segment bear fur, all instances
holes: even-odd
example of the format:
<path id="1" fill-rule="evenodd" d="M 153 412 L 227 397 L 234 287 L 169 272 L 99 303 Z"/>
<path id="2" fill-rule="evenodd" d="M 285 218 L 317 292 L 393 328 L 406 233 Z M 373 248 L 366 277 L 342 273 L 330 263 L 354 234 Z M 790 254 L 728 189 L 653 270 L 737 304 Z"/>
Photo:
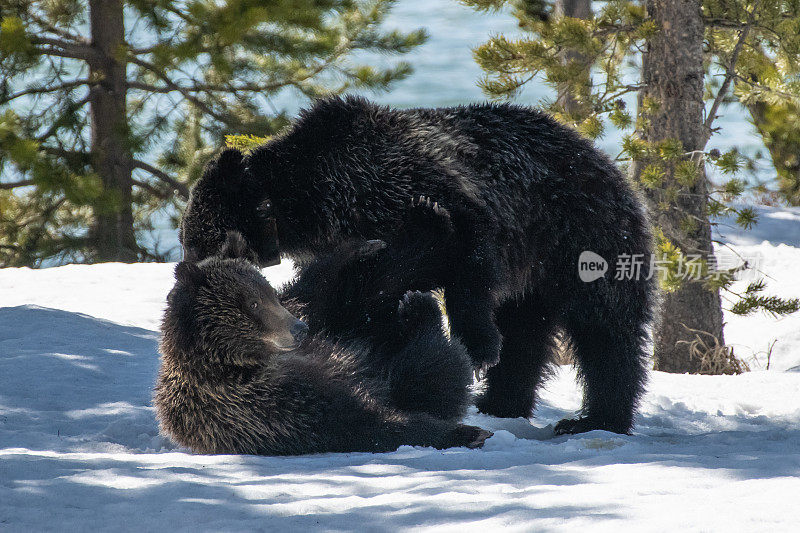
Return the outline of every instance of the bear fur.
<path id="1" fill-rule="evenodd" d="M 321 331 L 338 340 L 355 340 L 379 347 L 387 342 L 388 334 L 394 327 L 394 311 L 398 300 L 406 291 L 424 287 L 426 291 L 436 288 L 437 282 L 445 277 L 449 269 L 448 261 L 443 261 L 441 256 L 453 234 L 453 229 L 448 210 L 424 197 L 410 203 L 403 215 L 402 230 L 388 240 L 347 240 L 333 252 L 323 254 L 301 266 L 295 278 L 282 288 L 280 294 L 282 304 L 308 324 L 313 332 Z M 240 246 L 244 255 L 251 251 L 244 241 Z"/>
<path id="2" fill-rule="evenodd" d="M 645 348 L 654 300 L 654 287 L 649 268 L 652 240 L 643 203 L 613 162 L 575 132 L 535 109 L 505 104 L 480 104 L 450 108 L 396 110 L 353 97 L 335 97 L 317 102 L 284 133 L 246 155 L 227 149 L 206 171 L 193 190 L 179 233 L 186 257 L 200 259 L 220 249 L 227 230 L 240 230 L 254 255 L 265 261 L 262 249 L 274 246 L 268 229 L 275 220 L 281 253 L 302 264 L 324 255 L 348 239 L 391 240 L 403 231 L 404 213 L 411 198 L 426 196 L 448 208 L 454 233 L 409 288 L 421 290 L 443 287 L 452 330 L 467 348 L 475 368 L 488 369 L 485 389 L 477 403 L 481 412 L 504 417 L 531 416 L 537 392 L 551 365 L 553 333 L 566 332 L 584 388 L 584 409 L 580 417 L 558 423 L 558 434 L 600 429 L 628 433 L 647 377 Z M 611 265 L 609 273 L 594 282 L 582 282 L 578 275 L 578 259 L 585 250 L 598 254 Z M 616 279 L 613 266 L 619 256 L 641 256 L 645 261 L 638 279 Z M 397 262 L 396 275 L 414 278 L 405 262 Z"/>
<path id="3" fill-rule="evenodd" d="M 431 293 L 408 292 L 392 311 L 393 328 L 385 333 L 381 347 L 355 341 L 336 343 L 318 331 L 303 340 L 309 328 L 280 305 L 277 293 L 250 262 L 239 258 L 213 257 L 198 263 L 181 262 L 176 269 L 177 283 L 169 295 L 162 329 L 161 362 L 154 401 L 162 431 L 179 443 L 201 453 L 285 455 L 326 452 L 385 452 L 404 444 L 444 448 L 454 446 L 479 447 L 492 433 L 458 423 L 469 403 L 470 361 L 462 345 L 444 335 L 439 307 Z M 234 235 L 223 252 L 230 257 L 239 257 Z M 342 252 L 358 263 L 356 248 Z"/>

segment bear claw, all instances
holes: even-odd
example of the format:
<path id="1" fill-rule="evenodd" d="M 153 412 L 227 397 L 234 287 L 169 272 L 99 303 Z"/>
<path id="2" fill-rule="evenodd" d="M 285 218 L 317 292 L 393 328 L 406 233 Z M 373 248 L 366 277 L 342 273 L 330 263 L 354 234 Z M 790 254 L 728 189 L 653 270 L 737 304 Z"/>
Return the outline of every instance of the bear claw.
<path id="1" fill-rule="evenodd" d="M 576 417 L 578 418 L 564 419 L 560 421 L 555 425 L 554 430 L 555 435 L 576 434 L 586 432 L 595 429 L 600 429 L 595 427 L 587 417 Z"/>
<path id="2" fill-rule="evenodd" d="M 418 198 L 412 199 L 410 208 L 407 214 L 405 226 L 408 233 L 410 228 L 416 235 L 419 230 L 442 232 L 444 234 L 449 234 L 453 232 L 453 227 L 451 219 L 450 212 L 436 201 L 434 201 L 429 197 L 421 196 Z"/>
<path id="3" fill-rule="evenodd" d="M 359 251 L 362 255 L 366 256 L 374 254 L 386 248 L 387 244 L 384 240 L 374 239 L 372 240 L 368 240 L 364 242 L 360 245 Z"/>
<path id="4" fill-rule="evenodd" d="M 474 374 L 475 380 L 479 382 L 484 380 L 488 373 L 489 369 L 496 365 L 494 363 L 485 363 L 480 366 L 474 369 Z"/>

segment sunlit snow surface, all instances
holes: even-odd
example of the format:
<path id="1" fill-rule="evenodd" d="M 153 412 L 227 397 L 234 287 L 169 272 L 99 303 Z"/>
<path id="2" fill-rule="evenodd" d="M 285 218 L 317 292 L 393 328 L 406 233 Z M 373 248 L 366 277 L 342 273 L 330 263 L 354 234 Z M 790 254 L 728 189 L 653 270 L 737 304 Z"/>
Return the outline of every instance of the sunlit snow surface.
<path id="1" fill-rule="evenodd" d="M 740 376 L 696 376 L 653 373 L 634 436 L 598 432 L 554 439 L 551 424 L 580 407 L 580 393 L 573 370 L 565 366 L 548 385 L 533 421 L 495 419 L 471 413 L 468 421 L 496 430 L 483 450 L 404 448 L 389 454 L 331 454 L 293 458 L 193 455 L 159 436 L 150 400 L 158 362 L 157 331 L 174 264 L 107 264 L 91 266 L 72 265 L 42 270 L 0 269 L 0 462 L 0 531 L 174 530 L 183 531 L 315 530 L 389 530 L 417 527 L 456 531 L 537 530 L 610 530 L 795 531 L 800 518 L 800 315 L 782 319 L 727 316 L 726 338 L 755 370 Z M 726 237 L 744 257 L 760 254 L 771 292 L 800 297 L 800 210 L 762 209 L 760 227 L 748 236 L 731 228 Z M 291 276 L 291 264 L 264 270 L 276 286 Z M 776 338 L 767 370 L 767 349 Z"/>

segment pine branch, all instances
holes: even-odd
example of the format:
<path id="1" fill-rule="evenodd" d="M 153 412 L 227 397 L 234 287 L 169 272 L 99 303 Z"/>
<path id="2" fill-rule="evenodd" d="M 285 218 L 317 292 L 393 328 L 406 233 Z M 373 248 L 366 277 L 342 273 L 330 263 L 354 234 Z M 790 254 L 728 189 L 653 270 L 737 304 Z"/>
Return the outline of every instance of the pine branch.
<path id="1" fill-rule="evenodd" d="M 134 159 L 132 163 L 133 168 L 137 168 L 145 171 L 149 173 L 159 180 L 171 186 L 178 194 L 182 199 L 188 199 L 189 195 L 189 190 L 187 186 L 177 181 L 161 170 L 143 161 Z"/>
<path id="2" fill-rule="evenodd" d="M 796 298 L 790 299 L 785 299 L 774 296 L 766 296 L 746 295 L 729 309 L 731 312 L 738 315 L 745 316 L 759 310 L 769 314 L 774 317 L 783 316 L 794 313 L 800 310 L 800 300 Z"/>
<path id="3" fill-rule="evenodd" d="M 186 14 L 185 10 L 174 8 L 176 7 L 168 5 L 163 7 L 166 11 L 171 13 L 175 15 L 181 19 L 186 23 L 190 25 L 196 24 L 196 21 L 190 17 Z"/>
<path id="4" fill-rule="evenodd" d="M 39 143 L 47 139 L 57 132 L 63 125 L 60 120 L 55 120 L 49 129 L 42 134 L 35 138 Z M 74 112 L 80 109 L 90 101 L 91 96 L 89 95 L 76 102 L 70 104 L 69 108 Z"/>
<path id="5" fill-rule="evenodd" d="M 179 89 L 168 86 L 158 86 L 136 81 L 128 81 L 128 88 L 143 90 L 148 92 L 161 93 L 180 92 L 184 91 L 189 92 L 221 92 L 235 94 L 239 92 L 271 92 L 290 84 L 288 82 L 278 82 L 270 84 L 247 83 L 239 85 L 197 84 L 190 86 L 178 86 Z"/>
<path id="6" fill-rule="evenodd" d="M 182 93 L 182 91 L 192 92 L 194 88 L 186 87 L 181 87 L 177 88 L 168 86 L 158 86 L 136 81 L 128 81 L 126 84 L 128 88 L 140 90 L 151 93 L 160 93 L 165 94 L 173 92 L 177 92 Z"/>
<path id="7" fill-rule="evenodd" d="M 47 45 L 47 48 L 37 48 L 36 50 L 41 54 L 83 60 L 89 62 L 101 59 L 100 55 L 91 45 L 75 43 L 58 39 L 43 37 L 32 37 L 31 42 L 35 45 Z"/>
<path id="8" fill-rule="evenodd" d="M 57 147 L 43 146 L 41 148 L 44 152 L 49 154 L 67 158 L 70 157 L 84 157 L 88 158 L 91 153 L 82 151 L 74 150 L 69 150 Z"/>
<path id="9" fill-rule="evenodd" d="M 14 182 L 0 183 L 0 190 L 9 190 L 20 187 L 28 186 L 34 184 L 34 180 L 22 180 L 20 181 Z"/>
<path id="10" fill-rule="evenodd" d="M 146 182 L 132 178 L 132 183 L 136 186 L 148 191 L 149 192 L 160 199 L 165 200 L 169 199 L 171 196 L 170 194 L 156 188 Z"/>
<path id="11" fill-rule="evenodd" d="M 703 20 L 705 26 L 707 27 L 723 29 L 744 29 L 750 22 L 741 22 L 737 20 L 728 19 L 717 17 L 704 17 Z M 786 13 L 777 15 L 778 20 L 792 20 L 794 17 Z M 752 25 L 754 27 L 774 33 L 774 29 L 761 25 Z"/>
<path id="12" fill-rule="evenodd" d="M 36 48 L 35 51 L 40 55 L 70 59 L 80 60 L 90 62 L 100 57 L 96 54 L 87 54 L 80 52 L 52 47 L 46 48 Z"/>
<path id="13" fill-rule="evenodd" d="M 176 83 L 161 69 L 151 63 L 136 57 L 129 57 L 128 61 L 133 64 L 137 65 L 151 72 L 164 82 L 171 91 L 159 91 L 162 92 L 178 92 L 186 100 L 203 112 L 213 117 L 223 123 L 229 126 L 239 123 L 232 117 L 224 115 L 215 111 L 200 99 L 191 93 L 193 92 L 186 89 Z M 129 86 L 136 88 L 135 85 L 139 82 L 130 82 Z"/>
<path id="14" fill-rule="evenodd" d="M 51 215 L 67 201 L 67 197 L 62 197 L 41 211 L 36 213 L 30 217 L 21 221 L 16 224 L 19 227 L 24 227 L 28 226 L 37 220 L 42 220 L 43 222 L 47 222 Z"/>
<path id="15" fill-rule="evenodd" d="M 161 44 L 156 44 L 154 45 L 143 48 L 129 48 L 128 51 L 130 54 L 137 55 L 147 55 L 153 53 Z"/>
<path id="16" fill-rule="evenodd" d="M 76 43 L 87 45 L 91 44 L 89 40 L 81 36 L 73 34 L 63 29 L 54 26 L 42 18 L 32 13 L 28 13 L 29 17 L 46 31 L 53 34 Z"/>
<path id="17" fill-rule="evenodd" d="M 7 96 L 0 98 L 0 104 L 4 104 L 23 96 L 37 94 L 42 94 L 60 91 L 61 90 L 66 90 L 85 85 L 89 85 L 91 83 L 87 78 L 59 84 L 54 86 L 36 87 L 29 88 Z"/>
<path id="18" fill-rule="evenodd" d="M 47 154 L 62 158 L 70 165 L 78 164 L 81 165 L 88 165 L 90 162 L 91 154 L 85 151 L 69 150 L 57 147 L 45 146 L 40 146 L 40 150 Z"/>
<path id="19" fill-rule="evenodd" d="M 754 89 L 761 90 L 759 91 L 767 92 L 785 99 L 789 101 L 798 102 L 798 95 L 789 93 L 759 83 L 749 79 L 747 79 L 737 74 L 735 77 L 736 81 L 747 85 Z"/>
<path id="20" fill-rule="evenodd" d="M 741 30 L 736 44 L 733 50 L 729 61 L 726 67 L 725 78 L 719 89 L 706 118 L 704 125 L 706 136 L 703 145 L 704 147 L 712 135 L 712 124 L 716 118 L 716 114 L 726 95 L 734 78 L 736 77 L 736 67 L 740 53 L 755 21 L 756 12 L 762 0 L 758 0 L 753 6 L 746 25 Z"/>

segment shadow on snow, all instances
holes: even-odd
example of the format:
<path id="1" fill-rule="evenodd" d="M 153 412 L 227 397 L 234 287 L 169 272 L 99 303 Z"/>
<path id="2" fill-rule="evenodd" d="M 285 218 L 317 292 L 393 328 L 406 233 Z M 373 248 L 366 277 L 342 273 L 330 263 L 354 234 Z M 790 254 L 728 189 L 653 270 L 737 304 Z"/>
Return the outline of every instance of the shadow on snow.
<path id="1" fill-rule="evenodd" d="M 0 450 L 0 500 L 5 500 L 0 523 L 28 522 L 32 513 L 47 507 L 48 519 L 63 526 L 78 520 L 84 527 L 128 518 L 141 529 L 152 520 L 158 521 L 159 512 L 208 515 L 202 527 L 212 529 L 236 518 L 243 529 L 269 527 L 270 520 L 280 520 L 283 527 L 312 527 L 323 520 L 327 529 L 350 529 L 356 524 L 368 524 L 381 515 L 380 529 L 465 522 L 500 515 L 512 522 L 519 517 L 553 519 L 581 516 L 595 521 L 618 518 L 618 510 L 579 504 L 549 506 L 541 502 L 553 487 L 589 483 L 599 475 L 592 467 L 614 464 L 655 464 L 667 467 L 722 469 L 737 479 L 754 479 L 800 475 L 800 457 L 791 458 L 785 450 L 800 447 L 800 431 L 781 421 L 740 414 L 730 418 L 733 430 L 695 434 L 683 432 L 679 424 L 664 424 L 664 414 L 640 417 L 641 434 L 626 437 L 605 432 L 547 439 L 552 430 L 532 427 L 526 420 L 503 421 L 472 413 L 469 420 L 499 430 L 484 450 L 436 450 L 404 447 L 392 454 L 331 454 L 289 458 L 148 453 L 173 451 L 174 447 L 159 436 L 150 401 L 158 364 L 157 333 L 100 320 L 86 315 L 31 306 L 0 308 Z M 683 413 L 679 404 L 666 414 L 674 421 L 686 416 L 715 418 L 720 415 L 699 412 Z M 555 420 L 569 413 L 546 402 L 539 411 Z M 114 517 L 104 515 L 97 505 L 113 513 Z M 517 440 L 512 433 L 530 438 Z"/>

